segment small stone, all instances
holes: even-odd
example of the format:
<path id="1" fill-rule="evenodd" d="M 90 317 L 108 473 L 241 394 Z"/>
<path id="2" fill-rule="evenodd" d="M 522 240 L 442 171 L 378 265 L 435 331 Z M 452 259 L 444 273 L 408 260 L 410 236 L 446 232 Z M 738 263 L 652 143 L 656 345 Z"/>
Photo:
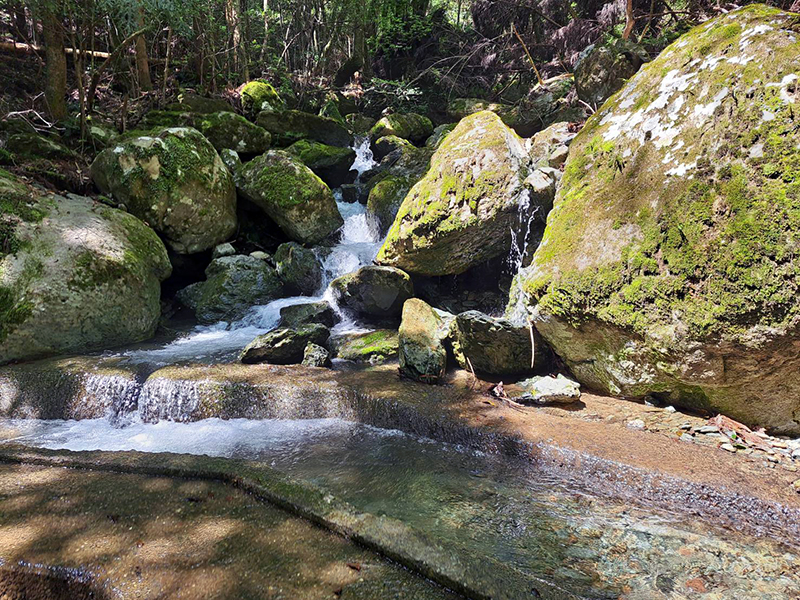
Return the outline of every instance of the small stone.
<path id="1" fill-rule="evenodd" d="M 783 468 L 788 471 L 793 472 L 797 472 L 798 470 L 798 468 L 794 465 L 783 465 Z"/>
<path id="2" fill-rule="evenodd" d="M 266 252 L 260 251 L 255 251 L 250 253 L 250 256 L 257 259 L 267 261 L 271 258 L 270 257 Z"/>
<path id="3" fill-rule="evenodd" d="M 793 450 L 791 457 L 792 456 L 793 459 L 797 459 L 800 460 L 800 448 Z"/>
<path id="4" fill-rule="evenodd" d="M 328 350 L 321 346 L 310 341 L 306 346 L 302 363 L 303 365 L 311 367 L 330 368 L 332 363 L 331 364 L 330 354 Z"/>
<path id="5" fill-rule="evenodd" d="M 783 449 L 787 449 L 788 447 L 787 443 L 781 440 L 773 439 L 770 443 L 773 448 Z"/>
<path id="6" fill-rule="evenodd" d="M 698 430 L 699 433 L 703 434 L 707 434 L 718 433 L 720 429 L 716 426 L 710 425 L 705 425 L 707 426 L 700 427 Z"/>
<path id="7" fill-rule="evenodd" d="M 626 425 L 628 428 L 640 430 L 645 430 L 645 422 L 641 419 L 634 419 L 627 422 Z"/>
<path id="8" fill-rule="evenodd" d="M 792 487 L 797 491 L 800 492 L 800 479 L 797 480 L 792 483 Z"/>
<path id="9" fill-rule="evenodd" d="M 684 423 L 682 423 L 679 428 L 681 430 L 687 431 L 692 429 L 692 427 L 690 423 L 686 422 Z"/>
<path id="10" fill-rule="evenodd" d="M 671 406 L 667 406 L 664 410 L 666 412 L 671 414 L 676 412 L 676 411 L 675 407 Z"/>
<path id="11" fill-rule="evenodd" d="M 767 460 L 770 462 L 774 463 L 778 463 L 780 460 L 779 455 L 774 454 L 772 455 L 767 456 Z"/>
<path id="12" fill-rule="evenodd" d="M 212 260 L 219 258 L 236 255 L 236 251 L 233 245 L 229 243 L 225 243 L 216 246 L 212 252 Z"/>
<path id="13" fill-rule="evenodd" d="M 722 449 L 726 451 L 734 453 L 736 452 L 736 448 L 732 445 L 729 443 L 724 443 L 719 447 Z"/>
<path id="14" fill-rule="evenodd" d="M 685 433 L 684 433 L 680 436 L 680 440 L 684 442 L 693 443 L 694 441 L 694 437 L 689 434 Z"/>
<path id="15" fill-rule="evenodd" d="M 555 168 L 560 168 L 566 161 L 569 151 L 568 146 L 564 145 L 557 147 L 550 155 L 548 159 L 548 163 L 550 167 Z"/>
<path id="16" fill-rule="evenodd" d="M 581 396 L 580 388 L 580 384 L 569 379 L 560 374 L 556 377 L 534 377 L 518 383 L 526 392 L 517 399 L 523 402 L 528 401 L 538 404 L 570 404 L 579 401 Z"/>

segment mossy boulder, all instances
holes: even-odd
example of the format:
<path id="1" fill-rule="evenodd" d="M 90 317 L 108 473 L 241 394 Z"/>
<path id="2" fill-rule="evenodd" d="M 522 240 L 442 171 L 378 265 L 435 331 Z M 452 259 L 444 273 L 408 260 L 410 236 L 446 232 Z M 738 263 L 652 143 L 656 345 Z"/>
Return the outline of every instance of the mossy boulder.
<path id="1" fill-rule="evenodd" d="M 305 366 L 321 368 L 330 368 L 332 364 L 330 353 L 326 348 L 312 342 L 309 342 L 305 347 L 302 363 Z"/>
<path id="2" fill-rule="evenodd" d="M 399 355 L 400 371 L 404 376 L 430 384 L 436 383 L 444 376 L 447 366 L 447 354 L 445 343 L 449 335 L 451 318 L 446 319 L 436 310 L 420 299 L 412 298 L 404 302 L 401 325 L 398 332 L 399 340 Z"/>
<path id="3" fill-rule="evenodd" d="M 5 145 L 5 149 L 18 157 L 25 158 L 70 159 L 76 157 L 75 153 L 58 141 L 38 133 L 30 132 L 16 133 L 9 136 Z"/>
<path id="4" fill-rule="evenodd" d="M 354 181 L 356 174 L 351 168 L 355 160 L 356 155 L 353 149 L 346 147 L 331 146 L 311 140 L 301 140 L 288 147 L 286 151 L 296 156 L 328 185 L 332 188 L 337 188 L 344 184 Z"/>
<path id="5" fill-rule="evenodd" d="M 642 69 L 593 116 L 571 146 L 564 178 L 533 264 L 518 275 L 508 312 L 514 315 L 522 307 L 581 383 L 594 390 L 630 397 L 657 394 L 674 404 L 724 413 L 740 421 L 787 433 L 800 434 L 800 331 L 800 266 L 795 258 L 800 231 L 800 133 L 796 117 L 800 113 L 798 16 L 756 4 L 716 18 L 688 32 Z"/>
<path id="6" fill-rule="evenodd" d="M 153 109 L 144 114 L 142 118 L 137 125 L 137 129 L 142 134 L 152 129 L 161 129 L 169 127 L 192 127 L 198 115 L 186 110 L 177 110 Z M 131 136 L 125 135 L 126 138 Z"/>
<path id="7" fill-rule="evenodd" d="M 91 168 L 93 180 L 102 192 L 108 194 L 157 231 L 176 253 L 190 254 L 210 249 L 229 238 L 236 230 L 236 194 L 232 176 L 209 141 L 197 130 L 190 128 L 167 128 L 151 135 L 126 139 L 98 154 Z"/>
<path id="8" fill-rule="evenodd" d="M 169 105 L 165 108 L 169 110 L 179 112 L 190 112 L 204 114 L 213 113 L 232 110 L 232 105 L 224 99 L 201 96 L 192 92 L 182 92 L 178 97 L 178 103 Z"/>
<path id="9" fill-rule="evenodd" d="M 240 99 L 243 110 L 245 114 L 253 116 L 263 111 L 278 111 L 284 109 L 284 104 L 279 94 L 271 84 L 262 80 L 254 80 L 245 84 L 240 91 Z"/>
<path id="10" fill-rule="evenodd" d="M 305 248 L 295 242 L 289 242 L 279 246 L 275 252 L 274 259 L 278 275 L 283 282 L 287 293 L 303 295 L 313 295 L 320 292 L 323 282 L 323 266 L 313 250 Z"/>
<path id="11" fill-rule="evenodd" d="M 332 146 L 345 147 L 350 147 L 352 140 L 352 136 L 344 126 L 336 120 L 296 110 L 287 110 L 283 111 L 263 111 L 259 113 L 255 123 L 271 133 L 274 145 L 285 147 L 303 139 L 308 139 Z"/>
<path id="12" fill-rule="evenodd" d="M 357 135 L 367 135 L 377 121 L 369 116 L 357 113 L 353 113 L 345 116 L 345 125 L 352 134 Z"/>
<path id="13" fill-rule="evenodd" d="M 240 193 L 247 199 L 259 206 L 280 228 L 290 239 L 302 243 L 315 244 L 329 237 L 344 224 L 330 188 L 295 156 L 283 151 L 272 150 L 243 165 L 238 171 L 237 178 Z"/>
<path id="14" fill-rule="evenodd" d="M 264 363 L 281 365 L 298 364 L 303 361 L 306 347 L 311 343 L 323 347 L 327 342 L 329 335 L 329 330 L 324 326 L 317 324 L 310 324 L 293 329 L 279 328 L 257 337 L 243 350 L 240 356 L 240 361 L 246 364 Z"/>
<path id="15" fill-rule="evenodd" d="M 428 117 L 414 113 L 394 113 L 381 118 L 370 130 L 370 135 L 371 139 L 376 140 L 385 136 L 396 136 L 410 141 L 416 143 L 424 142 L 433 132 L 434 128 L 432 123 Z"/>
<path id="16" fill-rule="evenodd" d="M 349 333 L 336 336 L 330 339 L 330 344 L 334 353 L 337 358 L 354 362 L 365 362 L 375 364 L 379 364 L 397 357 L 399 344 L 397 331 L 386 329 L 363 333 Z"/>
<path id="17" fill-rule="evenodd" d="M 552 203 L 554 186 L 542 190 L 529 183 L 529 158 L 522 140 L 493 112 L 483 111 L 463 119 L 434 154 L 428 172 L 411 190 L 405 198 L 377 258 L 379 264 L 398 267 L 412 274 L 432 276 L 461 274 L 472 267 L 510 251 L 513 232 L 520 227 L 521 214 L 536 210 L 539 217 L 545 216 Z"/>
<path id="18" fill-rule="evenodd" d="M 262 259 L 244 255 L 234 255 L 214 259 L 205 270 L 206 281 L 191 285 L 178 293 L 178 299 L 185 305 L 194 311 L 198 321 L 207 325 L 221 321 L 231 322 L 240 319 L 254 306 L 262 305 L 282 296 L 284 292 L 283 285 L 275 269 Z"/>
<path id="19" fill-rule="evenodd" d="M 336 315 L 332 307 L 326 301 L 316 302 L 297 304 L 285 307 L 280 310 L 280 318 L 279 327 L 288 328 L 296 328 L 305 325 L 315 323 L 321 324 L 327 327 L 333 327 L 337 319 Z"/>
<path id="20" fill-rule="evenodd" d="M 252 123 L 242 116 L 232 112 L 219 112 L 205 115 L 194 120 L 195 126 L 213 145 L 220 152 L 225 149 L 231 149 L 240 154 L 249 155 L 261 154 L 269 148 L 271 141 L 271 136 L 266 130 Z"/>
<path id="21" fill-rule="evenodd" d="M 165 246 L 155 233 L 134 216 L 76 195 L 43 195 L 29 190 L 5 171 L 0 170 L 0 363 L 72 352 L 82 352 L 142 341 L 154 335 L 160 316 L 160 283 L 172 273 Z"/>
<path id="22" fill-rule="evenodd" d="M 377 317 L 395 317 L 400 316 L 404 302 L 414 295 L 413 284 L 409 275 L 398 269 L 389 267 L 366 266 L 353 273 L 348 274 L 338 278 L 331 282 L 331 288 L 340 306 L 362 315 Z"/>
<path id="23" fill-rule="evenodd" d="M 405 139 L 395 135 L 387 135 L 378 139 L 372 144 L 373 158 L 379 162 L 385 157 L 395 152 L 400 152 L 400 153 L 412 151 L 415 147 L 412 143 Z"/>
<path id="24" fill-rule="evenodd" d="M 612 43 L 594 45 L 584 50 L 574 69 L 575 85 L 579 99 L 594 106 L 600 106 L 612 95 L 620 89 L 628 79 L 634 75 L 649 58 L 645 50 L 629 40 L 615 39 Z"/>

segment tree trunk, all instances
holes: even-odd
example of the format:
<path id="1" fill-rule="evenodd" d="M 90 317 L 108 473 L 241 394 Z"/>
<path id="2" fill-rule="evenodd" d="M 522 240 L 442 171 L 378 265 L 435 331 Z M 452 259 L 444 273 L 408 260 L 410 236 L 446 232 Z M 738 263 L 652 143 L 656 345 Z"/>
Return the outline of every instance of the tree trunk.
<path id="1" fill-rule="evenodd" d="M 263 19 L 264 35 L 260 57 L 261 69 L 265 71 L 269 40 L 269 0 L 263 0 Z"/>
<path id="2" fill-rule="evenodd" d="M 42 29 L 45 45 L 46 72 L 45 91 L 45 98 L 50 116 L 55 121 L 60 121 L 65 119 L 67 115 L 66 98 L 67 74 L 66 56 L 64 50 L 64 35 L 61 20 L 56 12 L 61 8 L 57 5 L 48 5 L 42 15 Z"/>
<path id="3" fill-rule="evenodd" d="M 20 3 L 14 7 L 13 11 L 14 21 L 15 37 L 23 41 L 27 41 L 28 37 L 28 31 L 26 13 L 24 4 Z"/>
<path id="4" fill-rule="evenodd" d="M 149 65 L 145 35 L 142 34 L 136 37 L 135 46 L 135 51 L 137 71 L 139 81 L 139 85 L 142 91 L 151 91 L 153 88 Z M 143 10 L 140 6 L 139 11 L 139 27 L 141 30 L 144 26 L 144 17 Z"/>
<path id="5" fill-rule="evenodd" d="M 244 56 L 244 43 L 241 30 L 241 20 L 239 0 L 226 0 L 225 11 L 226 20 L 230 34 L 229 55 L 233 57 L 233 69 L 238 73 L 242 64 L 242 60 Z"/>
<path id="6" fill-rule="evenodd" d="M 626 0 L 626 25 L 622 37 L 625 41 L 629 39 L 635 25 L 634 13 L 633 6 L 633 0 Z"/>

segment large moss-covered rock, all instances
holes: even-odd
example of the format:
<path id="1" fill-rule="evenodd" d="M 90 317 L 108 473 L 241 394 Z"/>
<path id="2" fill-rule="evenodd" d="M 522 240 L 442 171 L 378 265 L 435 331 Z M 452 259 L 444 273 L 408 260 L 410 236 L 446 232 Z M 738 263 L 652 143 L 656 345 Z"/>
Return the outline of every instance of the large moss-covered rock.
<path id="1" fill-rule="evenodd" d="M 144 340 L 153 335 L 160 317 L 160 283 L 172 272 L 166 249 L 155 233 L 134 216 L 79 196 L 42 195 L 32 192 L 5 171 L 0 170 L 0 363 L 63 353 L 106 348 Z"/>
<path id="2" fill-rule="evenodd" d="M 152 135 L 127 139 L 101 152 L 92 164 L 91 172 L 96 185 L 105 193 L 110 194 L 133 214 L 141 219 L 162 235 L 169 246 L 178 253 L 189 254 L 210 249 L 229 238 L 236 230 L 236 195 L 233 179 L 214 148 L 200 132 L 191 128 L 168 128 Z"/>
<path id="3" fill-rule="evenodd" d="M 240 99 L 243 111 L 250 116 L 255 115 L 262 111 L 278 111 L 283 109 L 284 104 L 278 93 L 270 83 L 262 80 L 253 80 L 244 85 L 240 92 Z"/>
<path id="4" fill-rule="evenodd" d="M 365 333 L 348 333 L 330 338 L 330 345 L 336 357 L 340 359 L 356 362 L 366 362 L 374 364 L 379 364 L 397 357 L 398 353 L 398 332 L 394 330 L 379 330 Z"/>
<path id="5" fill-rule="evenodd" d="M 320 178 L 294 156 L 283 151 L 272 150 L 245 164 L 238 171 L 239 189 L 243 196 L 263 209 L 290 239 L 302 243 L 317 243 L 330 236 L 342 226 L 344 222 L 339 212 L 331 190 Z"/>
<path id="6" fill-rule="evenodd" d="M 280 245 L 276 251 L 274 258 L 278 275 L 284 283 L 287 293 L 292 294 L 313 295 L 320 291 L 323 281 L 323 272 L 322 265 L 313 250 L 305 248 L 295 242 L 290 242 Z"/>
<path id="7" fill-rule="evenodd" d="M 359 314 L 377 317 L 395 317 L 400 315 L 405 301 L 413 296 L 413 284 L 408 274 L 398 269 L 389 267 L 366 266 L 353 273 L 342 276 L 331 283 L 331 288 L 340 305 Z"/>
<path id="8" fill-rule="evenodd" d="M 288 110 L 284 111 L 263 111 L 259 113 L 255 123 L 269 131 L 275 144 L 282 147 L 288 146 L 302 139 L 311 139 L 331 146 L 350 147 L 352 140 L 352 136 L 342 124 L 333 119 L 295 110 Z"/>
<path id="9" fill-rule="evenodd" d="M 329 332 L 327 328 L 318 324 L 310 324 L 293 329 L 279 328 L 257 337 L 243 350 L 240 356 L 240 361 L 247 364 L 264 363 L 284 365 L 289 364 L 298 364 L 303 361 L 305 350 L 308 344 L 323 346 L 327 343 Z"/>
<path id="10" fill-rule="evenodd" d="M 319 302 L 315 302 L 291 305 L 281 309 L 279 327 L 288 328 L 297 328 L 304 325 L 315 323 L 321 324 L 329 328 L 333 327 L 337 320 L 336 314 L 330 304 L 324 301 Z"/>
<path id="11" fill-rule="evenodd" d="M 434 128 L 432 122 L 427 117 L 413 113 L 394 113 L 381 118 L 370 130 L 370 135 L 371 139 L 376 140 L 385 136 L 396 136 L 417 143 L 424 142 L 433 132 Z"/>
<path id="12" fill-rule="evenodd" d="M 287 151 L 297 157 L 326 183 L 333 189 L 356 179 L 356 171 L 350 171 L 356 156 L 355 152 L 352 148 L 331 146 L 310 140 L 301 140 L 288 147 Z"/>
<path id="13" fill-rule="evenodd" d="M 413 187 L 404 200 L 377 258 L 379 263 L 400 268 L 412 274 L 433 276 L 459 274 L 492 258 L 510 252 L 513 231 L 520 227 L 520 214 L 535 210 L 542 219 L 552 204 L 554 186 L 543 189 L 529 181 L 529 158 L 522 140 L 491 111 L 483 111 L 463 119 L 434 154 L 427 174 Z"/>
<path id="14" fill-rule="evenodd" d="M 194 120 L 195 126 L 212 144 L 220 152 L 225 149 L 235 150 L 239 154 L 251 155 L 264 153 L 269 147 L 271 142 L 271 136 L 266 130 L 252 123 L 242 116 L 232 112 L 219 112 L 205 115 Z"/>
<path id="15" fill-rule="evenodd" d="M 509 312 L 526 306 L 538 328 L 579 379 L 590 388 L 630 397 L 661 394 L 674 404 L 723 412 L 743 422 L 800 434 L 800 331 L 800 265 L 795 258 L 800 231 L 800 134 L 796 116 L 800 114 L 798 16 L 756 4 L 709 21 L 687 33 L 644 67 L 591 119 L 572 145 L 563 182 L 532 266 L 518 276 Z"/>
<path id="16" fill-rule="evenodd" d="M 265 261 L 251 256 L 236 255 L 217 258 L 210 263 L 206 270 L 206 281 L 191 285 L 178 293 L 178 299 L 194 311 L 199 322 L 208 324 L 224 321 L 232 321 L 242 318 L 252 306 L 265 304 L 283 295 L 283 285 L 275 270 Z"/>
<path id="17" fill-rule="evenodd" d="M 407 377 L 427 383 L 436 383 L 444 376 L 447 365 L 447 352 L 444 344 L 449 334 L 452 315 L 446 320 L 436 310 L 422 300 L 413 298 L 406 301 L 403 307 L 401 324 L 398 332 L 399 340 L 399 360 L 401 373 Z"/>
<path id="18" fill-rule="evenodd" d="M 608 44 L 593 45 L 585 50 L 574 69 L 575 83 L 578 96 L 583 101 L 595 106 L 599 106 L 607 99 L 622 87 L 627 80 L 634 75 L 649 58 L 647 54 L 642 48 L 627 40 L 618 39 Z"/>

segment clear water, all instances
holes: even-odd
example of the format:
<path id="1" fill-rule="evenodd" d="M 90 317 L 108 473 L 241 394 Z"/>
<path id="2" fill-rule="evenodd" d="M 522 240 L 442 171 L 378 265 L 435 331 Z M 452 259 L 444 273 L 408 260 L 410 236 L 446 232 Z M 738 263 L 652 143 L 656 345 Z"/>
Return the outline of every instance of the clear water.
<path id="1" fill-rule="evenodd" d="M 448 445 L 390 430 L 383 430 L 335 419 L 315 420 L 209 420 L 186 424 L 163 421 L 155 424 L 134 423 L 117 429 L 108 421 L 7 421 L 0 423 L 0 440 L 20 442 L 44 448 L 78 450 L 129 450 L 199 454 L 255 460 L 321 487 L 365 512 L 393 517 L 423 531 L 453 551 L 497 559 L 533 577 L 540 577 L 590 598 L 685 598 L 701 584 L 713 598 L 788 598 L 800 595 L 800 557 L 789 549 L 663 513 L 642 510 L 593 497 L 590 490 L 573 487 L 534 470 L 528 463 Z"/>
<path id="2" fill-rule="evenodd" d="M 186 334 L 162 346 L 128 351 L 124 355 L 132 362 L 162 366 L 181 362 L 219 360 L 232 357 L 256 337 L 273 329 L 279 324 L 281 308 L 293 305 L 323 301 L 328 301 L 339 314 L 341 319 L 334 332 L 360 331 L 364 330 L 353 316 L 340 311 L 328 287 L 332 280 L 372 263 L 382 243 L 379 231 L 368 217 L 366 207 L 360 203 L 343 203 L 340 190 L 334 190 L 338 208 L 344 220 L 338 243 L 330 248 L 317 248 L 316 252 L 323 265 L 324 279 L 321 289 L 313 297 L 303 296 L 278 299 L 265 305 L 255 306 L 240 320 L 233 322 L 220 322 L 212 325 L 198 326 Z M 358 178 L 375 165 L 368 138 L 356 140 L 353 148 L 356 152 L 356 158 L 351 170 L 358 172 Z"/>

